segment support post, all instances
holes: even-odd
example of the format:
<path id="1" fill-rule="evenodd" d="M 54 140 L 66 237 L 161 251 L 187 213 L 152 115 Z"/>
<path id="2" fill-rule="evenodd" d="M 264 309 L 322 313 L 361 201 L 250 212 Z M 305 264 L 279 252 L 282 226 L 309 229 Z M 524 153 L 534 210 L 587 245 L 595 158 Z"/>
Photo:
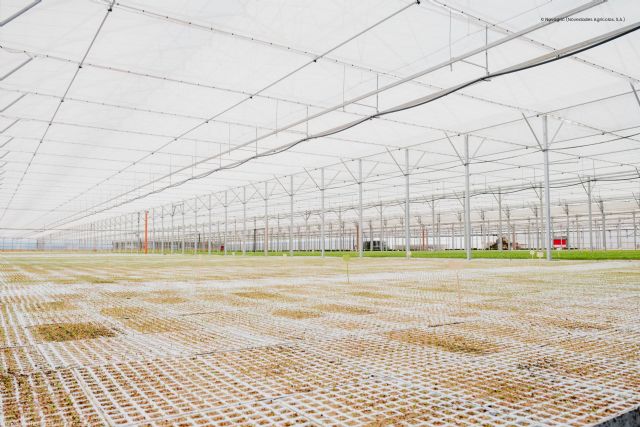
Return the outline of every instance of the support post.
<path id="1" fill-rule="evenodd" d="M 410 245 L 411 241 L 410 234 L 410 173 L 409 154 L 409 150 L 405 148 L 405 163 L 406 167 L 405 176 L 405 238 L 405 254 L 407 258 L 411 258 L 411 250 Z"/>
<path id="2" fill-rule="evenodd" d="M 135 244 L 136 252 L 139 253 L 141 252 L 141 248 L 140 227 L 140 212 L 136 212 L 136 223 L 135 240 Z M 89 243 L 88 240 L 88 236 L 89 235 L 85 234 L 86 238 L 85 239 L 85 248 L 88 248 Z"/>
<path id="3" fill-rule="evenodd" d="M 599 204 L 601 214 L 602 232 L 602 249 L 606 251 L 607 249 L 606 228 L 606 218 L 604 206 L 604 201 L 600 199 Z"/>
<path id="4" fill-rule="evenodd" d="M 228 193 L 226 190 L 224 193 L 224 238 L 223 242 L 224 248 L 224 255 L 227 255 L 227 246 L 228 224 Z"/>
<path id="5" fill-rule="evenodd" d="M 436 225 L 435 204 L 435 200 L 432 196 L 431 206 L 432 226 L 432 234 L 431 232 L 432 238 L 432 243 L 433 241 L 432 250 L 435 251 L 436 249 L 436 243 L 435 239 L 436 233 Z M 427 242 L 427 247 L 428 245 L 428 240 Z"/>
<path id="6" fill-rule="evenodd" d="M 637 237 L 636 218 L 636 214 L 634 210 L 632 213 L 632 217 L 633 237 L 633 248 L 634 250 L 637 249 Z"/>
<path id="7" fill-rule="evenodd" d="M 269 237 L 268 214 L 268 184 L 269 183 L 265 182 L 264 206 L 264 223 L 265 227 L 264 232 L 264 245 L 263 247 L 265 256 L 268 256 L 269 244 Z"/>
<path id="8" fill-rule="evenodd" d="M 565 203 L 566 223 L 566 229 L 565 244 L 567 251 L 569 248 L 569 244 L 570 224 L 570 220 L 569 207 L 568 202 L 566 205 Z"/>
<path id="9" fill-rule="evenodd" d="M 243 208 L 243 232 L 242 253 L 244 255 L 246 255 L 246 248 L 248 236 L 247 234 L 246 219 L 246 206 L 247 202 L 246 197 L 246 187 L 247 186 L 243 187 L 243 204 L 242 202 Z"/>
<path id="10" fill-rule="evenodd" d="M 197 197 L 198 196 L 194 197 L 194 255 L 197 255 L 198 245 L 198 237 L 197 216 L 197 207 L 198 199 Z"/>
<path id="11" fill-rule="evenodd" d="M 176 206 L 172 205 L 171 218 L 171 222 L 170 239 L 171 237 L 170 246 L 170 253 L 173 254 L 174 252 L 174 246 L 176 241 L 175 236 L 175 229 L 174 224 L 175 224 L 174 220 L 175 212 L 175 207 Z"/>
<path id="12" fill-rule="evenodd" d="M 470 261 L 472 257 L 471 248 L 471 227 L 470 204 L 470 189 L 469 148 L 469 138 L 468 134 L 465 134 L 464 139 L 464 161 L 465 173 L 465 197 L 464 201 L 465 207 L 465 239 L 466 259 Z"/>
<path id="13" fill-rule="evenodd" d="M 324 172 L 324 168 L 320 168 L 320 181 L 321 203 L 321 230 L 320 242 L 321 256 L 324 257 L 325 255 L 325 187 Z"/>
<path id="14" fill-rule="evenodd" d="M 161 235 L 161 243 L 160 241 L 161 249 L 161 253 L 164 254 L 165 244 L 165 235 L 164 216 L 164 206 L 161 206 L 161 230 L 162 228 Z"/>
<path id="15" fill-rule="evenodd" d="M 155 212 L 155 208 L 152 208 L 152 216 L 151 214 L 152 222 L 152 253 L 156 253 L 156 242 L 157 238 L 156 233 L 155 218 L 156 220 Z"/>
<path id="16" fill-rule="evenodd" d="M 549 166 L 548 130 L 547 115 L 542 115 L 543 135 L 543 145 L 544 167 L 545 202 L 545 231 L 546 257 L 547 261 L 552 261 L 552 248 L 551 225 L 551 209 Z"/>
<path id="17" fill-rule="evenodd" d="M 359 159 L 358 162 L 359 173 L 358 180 L 359 193 L 358 230 L 357 236 L 358 246 L 358 256 L 363 258 L 363 186 L 362 159 Z"/>
<path id="18" fill-rule="evenodd" d="M 145 210 L 145 214 L 144 231 L 144 253 L 147 254 L 148 252 L 148 212 L 149 211 Z"/>
<path id="19" fill-rule="evenodd" d="M 543 183 L 539 187 L 538 196 L 539 194 L 539 204 L 538 227 L 538 238 L 539 248 L 541 251 L 545 249 L 544 238 L 544 228 L 543 224 L 544 220 L 544 205 L 543 198 L 544 200 L 543 187 Z"/>
<path id="20" fill-rule="evenodd" d="M 380 241 L 379 248 L 380 251 L 383 251 L 384 247 L 384 230 L 383 211 L 383 207 L 381 202 L 379 207 L 380 225 L 380 232 L 379 237 Z"/>
<path id="21" fill-rule="evenodd" d="M 185 222 L 185 203 L 183 200 L 181 212 L 182 212 L 182 223 L 181 252 L 184 256 L 185 250 L 185 235 L 186 231 Z"/>
<path id="22" fill-rule="evenodd" d="M 208 199 L 208 236 L 207 249 L 208 255 L 211 255 L 212 245 L 212 201 L 211 194 L 209 194 Z"/>
<path id="23" fill-rule="evenodd" d="M 437 247 L 440 248 L 441 246 L 441 214 L 442 213 L 438 212 L 437 217 Z"/>
<path id="24" fill-rule="evenodd" d="M 592 200 L 591 181 L 590 177 L 587 183 L 588 209 L 588 219 L 589 241 L 589 250 L 593 251 L 594 249 L 593 221 L 592 212 Z"/>
<path id="25" fill-rule="evenodd" d="M 503 248 L 503 234 L 502 205 L 501 188 L 498 188 L 498 208 L 499 212 L 498 221 L 498 251 L 502 252 Z"/>
<path id="26" fill-rule="evenodd" d="M 294 253 L 293 240 L 294 216 L 294 178 L 292 174 L 290 177 L 290 190 L 289 194 L 290 198 L 290 211 L 289 234 L 289 253 L 292 257 Z"/>
<path id="27" fill-rule="evenodd" d="M 343 238 L 344 230 L 344 225 L 342 219 L 342 211 L 340 207 L 338 209 L 338 216 L 339 236 L 339 250 L 342 251 L 344 250 L 344 236 Z"/>

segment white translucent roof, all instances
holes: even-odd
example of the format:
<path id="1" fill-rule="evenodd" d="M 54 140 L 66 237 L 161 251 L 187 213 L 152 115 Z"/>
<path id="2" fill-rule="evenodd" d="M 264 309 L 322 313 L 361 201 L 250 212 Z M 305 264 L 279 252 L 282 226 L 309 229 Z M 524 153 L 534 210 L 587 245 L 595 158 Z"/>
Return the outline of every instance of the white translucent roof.
<path id="1" fill-rule="evenodd" d="M 640 20 L 640 9 L 635 0 L 588 1 L 584 0 L 446 1 L 288 1 L 128 0 L 112 2 L 85 0 L 45 0 L 24 11 L 32 0 L 3 0 L 0 9 L 0 61 L 0 234 L 7 236 L 37 236 L 39 229 L 63 228 L 233 189 L 238 196 L 245 187 L 252 194 L 266 182 L 274 201 L 271 209 L 286 211 L 289 175 L 295 175 L 298 210 L 316 208 L 318 169 L 324 167 L 329 207 L 355 205 L 357 196 L 355 159 L 363 158 L 365 203 L 402 199 L 405 148 L 409 149 L 412 197 L 430 198 L 463 192 L 464 170 L 461 161 L 464 134 L 469 134 L 472 190 L 481 193 L 499 187 L 516 189 L 542 182 L 542 155 L 535 137 L 542 141 L 542 114 L 548 116 L 553 202 L 585 198 L 578 180 L 596 176 L 596 195 L 624 204 L 640 189 L 636 167 L 640 164 L 640 101 L 634 89 L 640 89 L 640 32 L 634 31 Z M 372 115 L 572 46 L 570 57 L 481 81 L 420 106 L 370 119 Z M 522 206 L 537 197 L 535 191 L 517 191 L 510 199 Z M 571 18 L 554 23 L 547 19 L 569 13 Z M 493 201 L 474 199 L 474 210 Z M 248 208 L 261 211 L 258 195 Z M 448 198 L 452 212 L 460 208 L 456 199 Z M 370 117 L 345 131 L 340 126 Z M 340 132 L 307 140 L 332 129 Z M 596 36 L 611 35 L 598 46 Z M 575 54 L 579 42 L 589 48 Z"/>

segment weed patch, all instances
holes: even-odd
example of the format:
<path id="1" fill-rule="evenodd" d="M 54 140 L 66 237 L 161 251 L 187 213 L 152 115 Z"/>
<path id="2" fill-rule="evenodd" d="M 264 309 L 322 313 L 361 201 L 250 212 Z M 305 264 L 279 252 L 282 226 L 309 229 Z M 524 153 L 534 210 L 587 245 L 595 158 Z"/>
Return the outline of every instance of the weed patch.
<path id="1" fill-rule="evenodd" d="M 490 345 L 478 340 L 456 335 L 440 334 L 417 329 L 409 329 L 411 330 L 394 331 L 386 333 L 387 337 L 394 340 L 415 345 L 434 347 L 451 352 L 479 355 L 487 354 L 495 350 L 494 346 Z"/>
<path id="2" fill-rule="evenodd" d="M 100 338 L 101 337 L 113 337 L 117 334 L 112 330 L 104 326 L 92 323 L 58 323 L 54 324 L 41 325 L 33 327 L 34 335 L 40 340 L 48 342 L 58 342 L 76 340 Z"/>

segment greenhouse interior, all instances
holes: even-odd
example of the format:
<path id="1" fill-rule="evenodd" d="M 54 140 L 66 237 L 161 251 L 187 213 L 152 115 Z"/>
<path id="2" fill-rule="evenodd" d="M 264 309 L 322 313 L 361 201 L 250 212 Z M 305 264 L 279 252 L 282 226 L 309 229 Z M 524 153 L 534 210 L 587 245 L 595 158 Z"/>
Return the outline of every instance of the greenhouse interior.
<path id="1" fill-rule="evenodd" d="M 577 426 L 624 427 L 640 425 L 640 30 L 640 6 L 636 0 L 333 0 L 318 2 L 306 0 L 1 0 L 0 13 L 0 426 Z"/>

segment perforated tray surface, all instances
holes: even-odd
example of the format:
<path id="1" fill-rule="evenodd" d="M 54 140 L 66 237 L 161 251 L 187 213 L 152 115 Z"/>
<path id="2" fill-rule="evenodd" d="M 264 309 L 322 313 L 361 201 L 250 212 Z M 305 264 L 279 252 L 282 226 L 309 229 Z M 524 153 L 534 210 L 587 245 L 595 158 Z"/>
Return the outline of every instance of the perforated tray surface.
<path id="1" fill-rule="evenodd" d="M 348 279 L 341 259 L 194 258 L 177 256 L 126 257 L 109 255 L 41 256 L 33 254 L 10 254 L 0 259 L 0 425 L 20 426 L 96 425 L 117 426 L 279 426 L 538 425 L 590 426 L 640 406 L 640 263 L 455 262 L 435 260 L 351 260 Z"/>

